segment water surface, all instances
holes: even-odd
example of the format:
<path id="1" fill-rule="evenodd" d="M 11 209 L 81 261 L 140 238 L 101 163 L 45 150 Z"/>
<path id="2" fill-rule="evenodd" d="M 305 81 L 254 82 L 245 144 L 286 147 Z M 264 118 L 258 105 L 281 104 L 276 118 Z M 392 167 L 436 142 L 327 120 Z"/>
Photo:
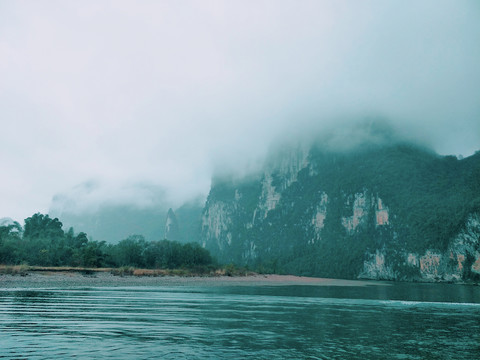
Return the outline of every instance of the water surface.
<path id="1" fill-rule="evenodd" d="M 384 286 L 206 286 L 194 286 L 47 288 L 0 289 L 0 357 L 20 359 L 63 359 L 72 357 L 98 359 L 206 359 L 225 358 L 248 359 L 302 358 L 315 359 L 480 359 L 480 288 L 472 286 L 437 284 L 388 284 Z"/>

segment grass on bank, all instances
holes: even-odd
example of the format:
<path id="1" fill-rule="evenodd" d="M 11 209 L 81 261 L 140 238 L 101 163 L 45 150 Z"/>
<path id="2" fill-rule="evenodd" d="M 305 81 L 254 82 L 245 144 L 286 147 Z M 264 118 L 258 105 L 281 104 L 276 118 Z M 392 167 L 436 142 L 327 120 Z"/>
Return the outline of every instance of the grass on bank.
<path id="1" fill-rule="evenodd" d="M 231 264 L 220 267 L 204 266 L 199 266 L 192 268 L 164 269 L 144 269 L 127 266 L 116 268 L 95 268 L 62 266 L 58 267 L 48 266 L 31 266 L 23 264 L 21 265 L 0 265 L 0 275 L 11 275 L 26 276 L 30 273 L 34 272 L 47 273 L 81 273 L 85 275 L 93 275 L 100 272 L 109 272 L 114 275 L 119 276 L 134 276 L 141 277 L 146 276 L 150 277 L 167 276 L 180 276 L 184 277 L 197 276 L 249 276 L 257 274 L 244 268 L 237 267 Z"/>

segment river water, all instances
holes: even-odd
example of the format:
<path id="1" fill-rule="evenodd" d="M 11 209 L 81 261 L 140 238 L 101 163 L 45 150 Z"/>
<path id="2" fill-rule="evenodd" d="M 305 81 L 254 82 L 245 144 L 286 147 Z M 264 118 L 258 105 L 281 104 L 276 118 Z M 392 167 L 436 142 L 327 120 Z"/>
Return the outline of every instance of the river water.
<path id="1" fill-rule="evenodd" d="M 25 359 L 64 359 L 76 357 L 84 359 L 480 359 L 480 288 L 473 286 L 438 284 L 388 284 L 371 286 L 210 286 L 203 284 L 194 286 L 47 288 L 30 288 L 0 289 L 0 358 Z"/>

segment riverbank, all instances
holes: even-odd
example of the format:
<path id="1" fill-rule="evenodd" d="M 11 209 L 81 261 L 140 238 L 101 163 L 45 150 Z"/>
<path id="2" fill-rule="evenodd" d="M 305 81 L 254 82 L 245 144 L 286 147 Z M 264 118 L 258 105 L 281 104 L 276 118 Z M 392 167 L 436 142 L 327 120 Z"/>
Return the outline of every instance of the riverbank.
<path id="1" fill-rule="evenodd" d="M 0 275 L 0 288 L 13 288 L 86 287 L 122 287 L 145 286 L 285 286 L 298 285 L 321 286 L 352 286 L 385 285 L 387 282 L 346 280 L 337 279 L 315 278 L 287 275 L 264 275 L 254 274 L 246 276 L 174 276 L 170 275 L 164 276 L 118 276 L 106 271 L 91 273 L 86 273 L 67 271 L 28 272 L 25 276 L 17 275 Z"/>

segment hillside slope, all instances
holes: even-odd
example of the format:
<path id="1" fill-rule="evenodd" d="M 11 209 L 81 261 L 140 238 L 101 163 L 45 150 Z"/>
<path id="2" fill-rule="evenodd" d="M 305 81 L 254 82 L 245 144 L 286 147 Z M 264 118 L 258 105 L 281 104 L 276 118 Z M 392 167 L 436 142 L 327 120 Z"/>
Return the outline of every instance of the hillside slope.
<path id="1" fill-rule="evenodd" d="M 222 261 L 248 265 L 274 272 L 327 277 L 414 280 L 439 280 L 454 281 L 480 278 L 480 152 L 461 160 L 451 156 L 440 156 L 427 149 L 406 142 L 360 144 L 353 149 L 338 151 L 318 144 L 308 148 L 296 147 L 285 149 L 269 159 L 262 173 L 241 179 L 223 178 L 214 181 L 203 212 L 201 239 L 203 245 Z"/>

